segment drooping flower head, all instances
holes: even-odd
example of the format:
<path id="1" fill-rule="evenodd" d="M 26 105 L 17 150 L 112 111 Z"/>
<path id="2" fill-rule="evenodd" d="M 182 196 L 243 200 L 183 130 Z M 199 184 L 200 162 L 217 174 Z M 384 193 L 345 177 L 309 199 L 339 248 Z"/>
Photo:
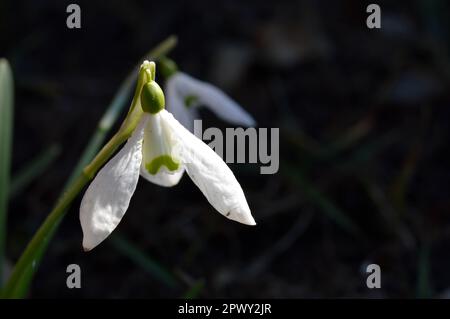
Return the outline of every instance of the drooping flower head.
<path id="1" fill-rule="evenodd" d="M 134 126 L 131 136 L 123 147 L 98 173 L 86 191 L 81 203 L 80 212 L 80 220 L 83 232 L 83 246 L 85 250 L 91 250 L 104 240 L 117 226 L 126 212 L 140 176 L 156 184 L 168 187 L 176 185 L 185 171 L 215 209 L 228 218 L 249 225 L 256 225 L 242 189 L 231 170 L 215 152 L 178 122 L 165 108 L 165 100 L 163 92 L 155 80 L 155 63 L 146 61 L 141 66 L 134 101 L 122 128 L 126 130 L 128 126 Z"/>

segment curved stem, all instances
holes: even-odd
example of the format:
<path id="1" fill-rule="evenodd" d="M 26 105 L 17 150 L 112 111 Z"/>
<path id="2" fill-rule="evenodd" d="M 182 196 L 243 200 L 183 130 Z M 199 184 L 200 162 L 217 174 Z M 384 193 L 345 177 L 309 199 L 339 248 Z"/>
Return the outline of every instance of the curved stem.
<path id="1" fill-rule="evenodd" d="M 28 280 L 29 278 L 21 278 L 22 274 L 27 273 L 33 274 L 38 261 L 42 255 L 46 246 L 41 243 L 48 243 L 56 229 L 55 224 L 59 224 L 63 217 L 67 209 L 71 203 L 89 181 L 94 177 L 97 172 L 114 153 L 117 148 L 128 138 L 130 134 L 116 134 L 111 139 L 102 149 L 94 159 L 73 182 L 59 200 L 56 205 L 47 217 L 30 242 L 15 266 L 14 270 L 3 291 L 3 297 L 8 298 L 13 298 L 22 295 L 24 287 L 20 282 L 22 280 Z"/>
<path id="2" fill-rule="evenodd" d="M 18 261 L 11 276 L 6 285 L 3 292 L 3 297 L 8 298 L 14 298 L 21 294 L 23 285 L 19 284 L 21 280 L 27 280 L 25 279 L 21 279 L 22 274 L 27 273 L 32 274 L 37 266 L 37 261 L 42 255 L 44 251 L 42 243 L 43 242 L 47 243 L 56 229 L 55 224 L 59 224 L 66 210 L 75 197 L 76 197 L 90 179 L 83 174 L 74 181 L 66 192 L 62 196 L 54 208 L 47 217 L 28 245 Z"/>

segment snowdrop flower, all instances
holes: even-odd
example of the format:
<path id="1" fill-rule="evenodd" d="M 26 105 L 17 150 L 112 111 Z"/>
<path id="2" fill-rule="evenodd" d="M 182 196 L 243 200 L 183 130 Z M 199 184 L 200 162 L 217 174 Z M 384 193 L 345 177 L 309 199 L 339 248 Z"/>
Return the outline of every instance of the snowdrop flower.
<path id="1" fill-rule="evenodd" d="M 197 109 L 200 106 L 205 106 L 220 118 L 235 125 L 240 125 L 248 127 L 254 127 L 256 123 L 252 116 L 246 112 L 243 108 L 218 88 L 208 83 L 196 79 L 182 72 L 178 71 L 177 67 L 173 61 L 167 58 L 163 58 L 160 62 L 163 73 L 167 79 L 165 87 L 167 95 L 167 109 L 174 114 L 176 119 L 192 132 L 193 128 L 194 120 L 200 118 Z"/>
<path id="2" fill-rule="evenodd" d="M 154 63 L 145 62 L 140 68 L 150 74 L 146 83 L 138 84 L 136 94 L 140 97 L 136 104 L 137 109 L 131 110 L 129 114 L 139 116 L 138 124 L 124 146 L 98 173 L 86 191 L 82 200 L 80 210 L 80 220 L 83 232 L 83 246 L 85 250 L 91 250 L 104 240 L 117 226 L 127 210 L 131 198 L 136 188 L 140 176 L 152 182 L 165 186 L 171 186 L 177 183 L 184 170 L 214 208 L 228 218 L 249 225 L 255 225 L 242 188 L 229 168 L 215 152 L 178 122 L 169 112 L 164 109 L 165 101 L 163 92 L 159 86 L 154 80 Z"/>

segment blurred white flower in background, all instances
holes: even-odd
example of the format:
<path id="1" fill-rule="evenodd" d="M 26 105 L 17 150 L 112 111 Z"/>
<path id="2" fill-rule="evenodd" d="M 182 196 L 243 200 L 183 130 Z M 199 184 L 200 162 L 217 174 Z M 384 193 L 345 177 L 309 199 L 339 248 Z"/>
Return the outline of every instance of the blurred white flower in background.
<path id="1" fill-rule="evenodd" d="M 218 88 L 210 84 L 196 79 L 185 73 L 178 71 L 175 64 L 170 60 L 166 58 L 161 61 L 165 76 L 167 79 L 165 88 L 167 103 L 167 110 L 171 112 L 179 122 L 192 132 L 194 128 L 194 120 L 200 118 L 197 109 L 201 106 L 206 107 L 221 119 L 234 125 L 248 127 L 252 127 L 256 125 L 255 119 L 237 103 L 222 91 Z"/>

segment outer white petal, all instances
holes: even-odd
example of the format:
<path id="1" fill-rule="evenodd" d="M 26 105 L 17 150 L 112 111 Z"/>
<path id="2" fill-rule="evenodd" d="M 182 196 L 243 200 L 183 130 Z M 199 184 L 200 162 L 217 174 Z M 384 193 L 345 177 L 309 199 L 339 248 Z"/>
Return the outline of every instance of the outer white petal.
<path id="1" fill-rule="evenodd" d="M 184 97 L 177 91 L 177 75 L 175 74 L 168 79 L 166 83 L 166 109 L 174 115 L 176 119 L 190 131 L 193 132 L 194 130 L 194 120 L 198 118 L 198 114 L 197 110 L 193 107 L 189 108 L 185 105 Z"/>
<path id="2" fill-rule="evenodd" d="M 139 176 L 139 170 L 142 159 L 142 148 L 143 130 L 145 123 L 143 118 L 125 145 L 99 172 L 86 191 L 82 200 L 80 210 L 80 220 L 83 232 L 83 246 L 86 251 L 91 250 L 104 240 L 114 230 L 121 220 L 127 209 L 131 198 L 136 188 Z"/>
<path id="3" fill-rule="evenodd" d="M 203 104 L 206 106 L 219 117 L 226 121 L 237 125 L 241 125 L 249 127 L 255 126 L 256 123 L 252 116 L 248 113 L 238 104 L 218 88 L 208 83 L 200 81 L 182 72 L 179 72 L 171 77 L 173 84 L 176 88 L 176 91 L 184 97 L 191 95 L 198 97 L 198 103 Z M 175 117 L 178 115 L 174 112 Z"/>
<path id="4" fill-rule="evenodd" d="M 178 184 L 184 173 L 184 168 L 179 160 L 175 156 L 173 149 L 173 145 L 171 132 L 161 123 L 160 117 L 160 113 L 153 115 L 147 114 L 143 116 L 147 118 L 147 123 L 144 129 L 143 151 L 142 149 L 143 157 L 140 172 L 141 176 L 151 182 L 164 187 L 171 187 Z M 174 159 L 174 161 L 179 162 L 179 167 L 176 171 L 171 171 L 165 166 L 160 167 L 156 174 L 151 174 L 146 168 L 147 165 L 159 157 L 164 155 L 169 156 Z"/>
<path id="5" fill-rule="evenodd" d="M 256 224 L 252 216 L 244 194 L 242 189 L 232 172 L 222 159 L 213 150 L 194 135 L 187 131 L 168 111 L 164 110 L 160 112 L 161 116 L 161 122 L 170 129 L 172 133 L 174 146 L 177 151 L 177 155 L 181 160 L 193 182 L 197 185 L 212 206 L 222 214 L 228 218 L 245 224 L 252 225 Z"/>

